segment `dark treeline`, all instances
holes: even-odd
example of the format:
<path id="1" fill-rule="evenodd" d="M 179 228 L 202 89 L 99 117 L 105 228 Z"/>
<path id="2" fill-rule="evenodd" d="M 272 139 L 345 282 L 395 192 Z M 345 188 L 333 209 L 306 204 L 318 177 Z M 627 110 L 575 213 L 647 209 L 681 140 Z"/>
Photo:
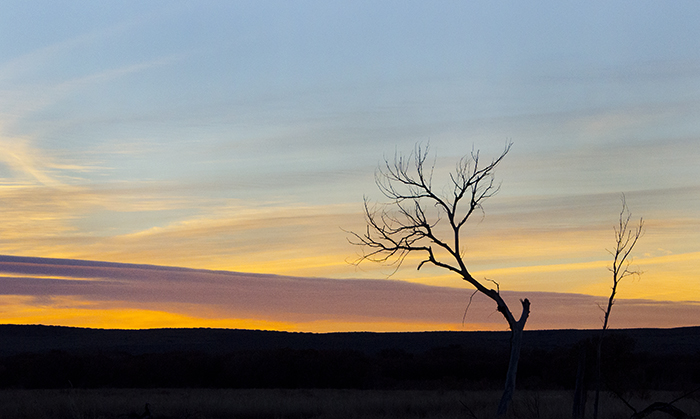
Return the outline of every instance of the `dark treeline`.
<path id="1" fill-rule="evenodd" d="M 190 388 L 303 388 L 402 389 L 501 389 L 508 348 L 478 347 L 453 344 L 418 352 L 409 352 L 401 348 L 385 349 L 373 353 L 359 350 L 282 348 L 232 351 L 225 353 L 182 351 L 134 354 L 121 351 L 82 351 L 52 350 L 41 352 L 24 352 L 0 357 L 0 388 L 103 388 L 107 387 L 134 388 L 182 387 Z M 605 342 L 606 385 L 611 389 L 621 391 L 641 389 L 685 389 L 698 386 L 700 382 L 700 357 L 698 353 L 677 354 L 644 352 L 635 350 L 636 340 L 623 333 L 611 333 Z M 517 385 L 524 389 L 570 389 L 574 386 L 577 369 L 583 352 L 587 353 L 589 376 L 593 378 L 594 338 L 589 338 L 572 345 L 550 349 L 524 348 Z"/>

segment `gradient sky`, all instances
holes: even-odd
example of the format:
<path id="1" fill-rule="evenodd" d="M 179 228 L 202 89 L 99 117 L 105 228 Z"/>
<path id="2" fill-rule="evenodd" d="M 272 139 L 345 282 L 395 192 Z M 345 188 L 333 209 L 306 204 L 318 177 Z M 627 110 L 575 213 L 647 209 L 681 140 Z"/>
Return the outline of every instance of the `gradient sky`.
<path id="1" fill-rule="evenodd" d="M 161 265 L 337 281 L 386 279 L 393 269 L 372 264 L 351 265 L 359 250 L 348 244 L 346 230 L 362 229 L 362 195 L 380 201 L 373 174 L 382 157 L 412 150 L 415 144 L 430 142 L 438 172 L 453 167 L 457 159 L 477 147 L 486 159 L 497 155 L 509 140 L 515 145 L 495 173 L 502 188 L 467 229 L 466 261 L 476 278 L 491 277 L 518 298 L 544 292 L 605 297 L 610 288 L 609 255 L 623 192 L 634 217 L 645 218 L 646 232 L 636 247 L 633 265 L 645 274 L 622 284 L 619 297 L 641 301 L 681 302 L 693 308 L 700 295 L 700 3 L 692 1 L 488 2 L 182 1 L 4 1 L 0 7 L 0 255 Z M 63 288 L 50 295 L 27 278 L 27 290 L 17 284 L 18 272 L 0 265 L 0 321 L 111 326 L 140 309 L 122 292 L 120 301 L 77 291 L 70 300 Z M 368 326 L 347 313 L 329 315 L 323 327 L 312 326 L 306 316 L 282 325 L 284 313 L 272 319 L 250 312 L 217 311 L 221 302 L 199 300 L 197 311 L 211 307 L 210 325 L 285 328 L 291 330 L 350 330 L 357 328 L 407 330 L 461 327 L 461 311 L 451 323 L 443 313 L 417 320 L 386 315 Z M 458 279 L 434 268 L 417 271 L 411 259 L 392 278 L 391 286 L 465 287 Z M 156 297 L 161 315 L 130 326 L 194 325 L 193 302 Z M 58 320 L 73 303 L 87 310 L 80 321 Z M 62 273 L 45 272 L 35 281 L 65 279 Z M 537 327 L 567 327 L 556 320 L 542 320 Z M 668 316 L 667 326 L 686 324 L 680 316 Z M 464 304 L 471 292 L 453 290 Z"/>

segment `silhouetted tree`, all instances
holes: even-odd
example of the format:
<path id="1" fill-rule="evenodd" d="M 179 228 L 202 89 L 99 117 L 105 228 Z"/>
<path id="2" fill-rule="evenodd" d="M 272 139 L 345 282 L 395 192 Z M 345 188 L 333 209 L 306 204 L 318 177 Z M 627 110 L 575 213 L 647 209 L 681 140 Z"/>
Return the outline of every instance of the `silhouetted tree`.
<path id="1" fill-rule="evenodd" d="M 622 209 L 620 213 L 618 223 L 614 228 L 614 233 L 616 246 L 614 250 L 607 250 L 613 257 L 613 261 L 612 266 L 608 268 L 612 273 L 612 282 L 611 293 L 608 300 L 607 306 L 603 309 L 604 313 L 603 324 L 601 332 L 598 340 L 596 356 L 597 363 L 596 386 L 593 417 L 597 419 L 599 407 L 599 397 L 602 384 L 602 346 L 606 331 L 608 329 L 611 310 L 615 301 L 618 286 L 621 280 L 631 275 L 640 275 L 641 271 L 636 271 L 630 270 L 630 264 L 632 259 L 630 255 L 633 249 L 643 232 L 643 220 L 641 217 L 637 226 L 630 226 L 631 214 L 627 206 L 625 197 L 623 193 L 622 198 Z"/>
<path id="2" fill-rule="evenodd" d="M 482 203 L 497 193 L 500 187 L 494 183 L 494 170 L 510 150 L 512 144 L 508 143 L 500 155 L 482 167 L 479 152 L 475 151 L 459 160 L 454 171 L 449 176 L 450 182 L 446 188 L 435 188 L 432 183 L 434 165 L 427 164 L 428 146 L 417 145 L 414 152 L 407 156 L 396 154 L 392 163 L 386 158 L 375 174 L 375 181 L 382 194 L 389 200 L 386 204 L 370 205 L 368 198 L 364 199 L 364 212 L 367 226 L 365 232 L 361 234 L 352 232 L 351 242 L 362 247 L 363 253 L 357 263 L 368 261 L 395 264 L 397 270 L 409 254 L 422 254 L 426 257 L 417 266 L 417 270 L 428 263 L 455 273 L 474 287 L 476 292 L 484 294 L 495 302 L 498 310 L 506 320 L 511 331 L 511 349 L 505 389 L 498 407 L 498 415 L 505 414 L 513 395 L 524 327 L 530 312 L 530 303 L 528 299 L 521 300 L 522 310 L 519 319 L 515 317 L 501 296 L 498 283 L 494 282 L 496 289 L 487 287 L 485 280 L 478 280 L 471 275 L 464 258 L 465 248 L 462 236 L 463 228 L 470 217 L 477 211 L 483 211 Z M 440 230 L 446 223 L 449 228 Z"/>

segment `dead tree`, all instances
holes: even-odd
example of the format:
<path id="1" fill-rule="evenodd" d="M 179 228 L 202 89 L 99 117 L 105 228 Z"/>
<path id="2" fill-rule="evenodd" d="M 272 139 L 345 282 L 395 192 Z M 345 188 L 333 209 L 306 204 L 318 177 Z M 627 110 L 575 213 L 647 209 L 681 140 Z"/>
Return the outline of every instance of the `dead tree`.
<path id="1" fill-rule="evenodd" d="M 368 261 L 394 264 L 397 270 L 409 254 L 422 254 L 425 258 L 416 266 L 419 270 L 427 263 L 452 272 L 494 301 L 498 310 L 504 317 L 511 331 L 511 349 L 505 389 L 498 407 L 498 415 L 505 414 L 513 395 L 524 327 L 530 312 L 530 303 L 528 299 L 521 300 L 522 310 L 519 319 L 515 317 L 502 297 L 497 282 L 495 290 L 486 286 L 486 280 L 478 280 L 472 276 L 467 267 L 464 256 L 465 248 L 462 235 L 466 222 L 474 213 L 483 211 L 482 202 L 498 193 L 500 186 L 494 183 L 494 170 L 510 150 L 512 144 L 508 143 L 500 155 L 482 167 L 479 152 L 475 151 L 459 160 L 454 171 L 449 176 L 448 187 L 437 189 L 432 184 L 434 165 L 427 164 L 428 147 L 416 146 L 414 153 L 407 156 L 396 154 L 392 163 L 386 158 L 375 174 L 376 184 L 388 202 L 372 206 L 365 197 L 364 210 L 367 227 L 363 234 L 351 232 L 351 243 L 361 246 L 364 252 L 357 262 Z"/>
<path id="2" fill-rule="evenodd" d="M 633 275 L 641 275 L 640 271 L 630 270 L 631 259 L 630 255 L 633 249 L 643 232 L 643 220 L 641 217 L 637 226 L 630 226 L 631 214 L 626 204 L 626 200 L 624 194 L 622 196 L 622 209 L 620 213 L 618 223 L 614 228 L 614 233 L 616 244 L 615 250 L 607 250 L 613 257 L 613 261 L 612 266 L 608 268 L 612 274 L 612 284 L 611 293 L 608 300 L 607 305 L 603 310 L 604 314 L 602 329 L 598 339 L 596 357 L 597 364 L 596 385 L 593 418 L 597 419 L 599 407 L 599 398 L 602 385 L 602 346 L 606 330 L 608 329 L 610 313 L 614 303 L 620 281 L 626 277 Z"/>

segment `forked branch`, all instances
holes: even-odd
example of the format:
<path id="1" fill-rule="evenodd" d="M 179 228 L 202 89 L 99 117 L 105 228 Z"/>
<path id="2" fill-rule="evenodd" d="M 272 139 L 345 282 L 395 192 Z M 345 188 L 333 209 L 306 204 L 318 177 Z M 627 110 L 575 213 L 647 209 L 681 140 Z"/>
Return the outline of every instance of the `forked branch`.
<path id="1" fill-rule="evenodd" d="M 417 145 L 413 153 L 407 156 L 396 154 L 392 160 L 386 159 L 375 174 L 375 181 L 380 191 L 388 201 L 384 203 L 371 205 L 365 198 L 364 211 L 367 227 L 363 234 L 351 232 L 351 243 L 362 246 L 363 252 L 356 264 L 366 260 L 400 266 L 411 251 L 425 253 L 425 259 L 418 264 L 418 270 L 427 263 L 458 273 L 480 291 L 487 289 L 469 274 L 462 256 L 461 229 L 475 210 L 482 208 L 482 202 L 498 193 L 499 187 L 494 180 L 494 169 L 510 150 L 511 143 L 507 143 L 501 154 L 483 167 L 478 150 L 459 160 L 454 172 L 450 174 L 451 192 L 446 194 L 439 193 L 432 185 L 434 164 L 428 165 L 429 147 Z M 436 227 L 446 220 L 452 233 L 443 238 L 436 233 Z"/>
<path id="2" fill-rule="evenodd" d="M 614 250 L 607 250 L 613 257 L 613 262 L 609 269 L 613 276 L 613 281 L 607 307 L 604 311 L 604 319 L 603 330 L 607 329 L 611 309 L 614 304 L 618 286 L 621 280 L 631 275 L 641 275 L 641 271 L 630 270 L 631 259 L 630 255 L 639 238 L 642 236 L 644 224 L 643 218 L 639 218 L 639 223 L 635 226 L 630 226 L 631 216 L 632 215 L 627 206 L 625 195 L 621 195 L 622 209 L 619 215 L 618 223 L 614 228 L 615 241 L 616 245 Z"/>

